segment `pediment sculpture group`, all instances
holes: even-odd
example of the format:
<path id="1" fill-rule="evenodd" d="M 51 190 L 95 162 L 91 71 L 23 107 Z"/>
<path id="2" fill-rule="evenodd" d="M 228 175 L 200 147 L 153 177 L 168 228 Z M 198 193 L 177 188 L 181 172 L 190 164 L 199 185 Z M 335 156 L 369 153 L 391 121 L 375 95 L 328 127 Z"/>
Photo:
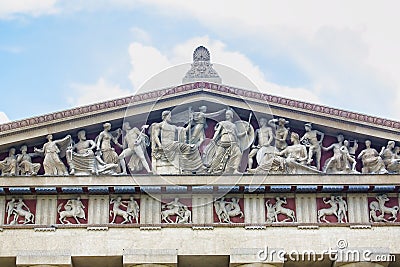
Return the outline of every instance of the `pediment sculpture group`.
<path id="1" fill-rule="evenodd" d="M 32 157 L 43 157 L 44 175 L 81 175 L 122 174 L 144 172 L 158 174 L 208 174 L 241 173 L 243 162 L 247 160 L 247 172 L 265 174 L 270 173 L 285 174 L 340 173 L 358 173 L 356 169 L 357 158 L 362 162 L 361 172 L 367 174 L 400 173 L 400 148 L 391 140 L 379 152 L 371 147 L 371 141 L 365 140 L 365 149 L 355 156 L 358 145 L 356 140 L 350 142 L 341 134 L 337 134 L 337 142 L 325 147 L 321 144 L 325 136 L 323 132 L 314 129 L 311 123 L 304 123 L 305 134 L 301 137 L 288 127 L 289 121 L 283 118 L 271 119 L 261 118 L 258 122 L 259 128 L 254 131 L 251 121 L 251 113 L 248 121 L 238 120 L 234 122 L 233 109 L 223 109 L 217 112 L 207 113 L 207 106 L 202 106 L 195 112 L 190 111 L 183 127 L 177 126 L 170 110 L 162 111 L 160 122 L 142 126 L 140 130 L 136 127 L 132 127 L 128 122 L 124 122 L 121 129 L 111 131 L 112 125 L 107 122 L 103 124 L 103 129 L 94 140 L 87 140 L 85 130 L 80 130 L 77 134 L 77 142 L 69 135 L 55 141 L 50 133 L 47 137 L 47 142 L 40 148 L 35 147 L 33 153 L 28 153 L 27 145 L 21 145 L 19 155 L 14 147 L 10 148 L 7 157 L 0 162 L 1 176 L 28 176 L 37 175 L 42 163 L 32 161 Z M 212 139 L 206 138 L 207 119 L 215 118 L 225 114 L 225 118 L 216 124 Z M 326 160 L 324 166 L 321 166 L 321 154 L 327 151 L 333 151 L 333 156 Z M 151 143 L 151 161 L 146 153 Z M 114 147 L 120 147 L 123 151 L 118 154 Z M 248 148 L 249 152 L 244 161 L 243 158 Z M 61 160 L 65 157 L 68 166 Z M 122 144 L 118 141 L 122 135 Z M 147 128 L 150 138 L 146 133 Z"/>

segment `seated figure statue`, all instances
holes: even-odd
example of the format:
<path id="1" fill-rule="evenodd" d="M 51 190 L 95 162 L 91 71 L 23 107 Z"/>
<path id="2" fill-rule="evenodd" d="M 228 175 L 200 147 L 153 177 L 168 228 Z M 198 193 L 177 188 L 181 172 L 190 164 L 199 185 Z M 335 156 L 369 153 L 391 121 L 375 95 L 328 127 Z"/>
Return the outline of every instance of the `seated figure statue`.
<path id="1" fill-rule="evenodd" d="M 32 157 L 33 157 L 38 154 L 34 153 L 27 153 L 27 149 L 28 150 L 26 145 L 22 145 L 20 149 L 21 153 L 17 155 L 17 163 L 18 173 L 21 175 L 25 175 L 29 176 L 33 175 L 37 175 L 38 172 L 42 164 L 38 163 L 32 163 Z"/>
<path id="2" fill-rule="evenodd" d="M 272 174 L 299 174 L 318 173 L 317 169 L 307 166 L 308 155 L 305 145 L 300 144 L 299 135 L 296 133 L 292 132 L 290 137 L 293 144 L 287 147 L 281 151 L 277 151 L 277 150 L 273 153 L 266 154 L 263 159 L 259 166 L 255 169 L 249 170 L 250 173 L 254 173 L 265 174 L 269 173 Z"/>
<path id="3" fill-rule="evenodd" d="M 192 173 L 196 173 L 203 172 L 204 168 L 202 160 L 198 149 L 195 144 L 189 144 L 185 143 L 186 133 L 189 129 L 189 126 L 185 128 L 176 126 L 171 123 L 171 111 L 162 111 L 162 122 L 158 123 L 153 123 L 151 127 L 152 159 L 153 168 L 152 166 L 153 173 L 162 174 L 178 174 L 183 172 Z M 176 141 L 176 133 L 178 137 Z"/>
<path id="4" fill-rule="evenodd" d="M 4 160 L 0 161 L 0 165 L 1 175 L 4 176 L 12 176 L 16 175 L 16 171 L 17 163 L 15 154 L 16 150 L 15 148 L 11 148 L 9 149 L 9 153 L 8 155 Z"/>
<path id="5" fill-rule="evenodd" d="M 400 159 L 399 159 L 397 154 L 395 151 L 395 142 L 393 141 L 388 141 L 386 148 L 382 146 L 382 149 L 380 153 L 380 157 L 382 158 L 388 172 L 391 173 L 400 173 Z"/>
<path id="6" fill-rule="evenodd" d="M 80 175 L 103 174 L 115 174 L 119 164 L 111 163 L 106 163 L 102 161 L 100 157 L 96 157 L 93 151 L 96 147 L 96 143 L 92 140 L 87 140 L 85 130 L 80 130 L 77 134 L 79 141 L 73 145 L 68 147 L 66 153 L 67 161 L 70 167 L 70 175 Z"/>
<path id="7" fill-rule="evenodd" d="M 371 148 L 371 141 L 366 139 L 365 144 L 366 148 L 360 152 L 360 153 L 357 158 L 361 160 L 363 165 L 362 169 L 362 173 L 365 174 L 382 174 L 387 173 L 387 171 L 385 167 L 385 165 L 382 159 L 374 148 Z"/>

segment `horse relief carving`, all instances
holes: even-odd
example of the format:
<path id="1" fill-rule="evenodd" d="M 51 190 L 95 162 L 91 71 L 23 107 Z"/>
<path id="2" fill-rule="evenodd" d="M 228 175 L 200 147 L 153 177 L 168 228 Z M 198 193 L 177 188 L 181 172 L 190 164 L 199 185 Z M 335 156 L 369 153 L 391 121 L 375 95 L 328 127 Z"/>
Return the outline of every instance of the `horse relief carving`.
<path id="1" fill-rule="evenodd" d="M 346 200 L 344 200 L 342 196 L 336 196 L 332 195 L 329 199 L 324 197 L 322 200 L 322 202 L 331 206 L 328 208 L 322 208 L 318 210 L 318 222 L 321 223 L 325 222 L 326 223 L 331 223 L 333 222 L 327 220 L 326 216 L 330 216 L 332 215 L 336 217 L 337 223 L 346 223 L 348 222 L 347 213 L 348 207 L 347 209 L 347 204 Z"/>
<path id="2" fill-rule="evenodd" d="M 121 197 L 116 197 L 118 198 L 112 198 L 109 203 L 113 205 L 113 207 L 110 211 L 110 217 L 112 218 L 111 222 L 112 224 L 116 223 L 116 218 L 119 217 L 123 217 L 123 221 L 119 224 L 132 223 L 134 221 L 139 224 L 139 206 L 137 202 L 136 202 L 132 196 L 128 201 L 124 201 Z"/>
<path id="3" fill-rule="evenodd" d="M 295 211 L 289 208 L 283 207 L 283 205 L 287 205 L 287 198 L 285 197 L 277 197 L 275 198 L 275 202 L 273 205 L 268 199 L 265 204 L 266 206 L 267 221 L 266 219 L 267 224 L 268 223 L 283 222 L 289 222 L 287 221 L 296 222 Z M 280 215 L 281 214 L 286 216 L 286 218 L 281 221 L 279 221 L 278 215 Z"/>
<path id="4" fill-rule="evenodd" d="M 378 195 L 374 198 L 378 201 L 373 201 L 369 204 L 370 212 L 370 221 L 373 222 L 394 222 L 397 220 L 397 216 L 399 211 L 399 206 L 396 205 L 391 207 L 384 205 L 391 200 L 389 198 L 386 194 L 380 194 L 382 195 Z M 384 218 L 387 213 L 389 216 L 388 218 Z"/>

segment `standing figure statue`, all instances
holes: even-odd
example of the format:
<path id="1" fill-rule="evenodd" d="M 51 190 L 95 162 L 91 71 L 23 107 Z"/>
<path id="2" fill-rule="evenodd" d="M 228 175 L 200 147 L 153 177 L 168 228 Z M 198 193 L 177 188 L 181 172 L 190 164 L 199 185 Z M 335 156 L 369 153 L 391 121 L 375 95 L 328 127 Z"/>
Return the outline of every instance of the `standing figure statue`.
<path id="1" fill-rule="evenodd" d="M 358 173 L 356 170 L 356 163 L 357 163 L 354 156 L 349 152 L 351 151 L 355 151 L 354 148 L 355 147 L 349 147 L 349 141 L 344 139 L 343 144 L 340 148 L 340 152 L 342 153 L 342 158 L 344 159 L 345 163 L 346 167 L 345 165 L 346 172 L 350 171 L 354 173 Z"/>
<path id="2" fill-rule="evenodd" d="M 270 149 L 269 149 L 273 140 L 273 137 L 272 128 L 267 126 L 267 119 L 265 118 L 261 118 L 259 122 L 260 126 L 260 128 L 255 131 L 255 137 L 253 142 L 252 149 L 249 154 L 248 159 L 248 169 L 252 169 L 253 163 L 253 157 L 257 155 L 257 158 L 262 159 L 264 154 L 269 152 L 265 151 L 266 150 L 272 150 Z M 258 154 L 262 154 L 259 157 Z M 259 160 L 257 163 L 260 164 Z"/>
<path id="3" fill-rule="evenodd" d="M 187 172 L 190 173 L 198 173 L 204 171 L 203 163 L 198 149 L 195 144 L 185 144 L 186 134 L 189 129 L 190 125 L 185 128 L 176 126 L 171 124 L 171 111 L 166 110 L 162 112 L 162 122 L 158 123 L 153 123 L 151 127 L 151 132 L 153 173 L 166 173 L 166 174 Z M 169 166 L 164 169 L 158 169 L 158 165 Z"/>
<path id="4" fill-rule="evenodd" d="M 268 123 L 275 131 L 275 147 L 280 151 L 286 148 L 287 144 L 286 140 L 288 136 L 289 130 L 290 129 L 284 126 L 290 122 L 288 121 L 283 118 L 278 118 L 280 119 L 272 119 L 268 121 Z"/>
<path id="5" fill-rule="evenodd" d="M 233 121 L 233 110 L 226 110 L 226 120 L 219 122 L 215 127 L 215 131 L 213 139 L 205 151 L 206 157 L 206 164 L 210 166 L 208 172 L 212 174 L 231 173 L 240 173 L 239 169 L 243 151 L 249 147 L 254 138 L 254 130 L 249 122 L 239 121 L 235 123 Z"/>
<path id="6" fill-rule="evenodd" d="M 224 113 L 226 109 L 223 109 L 219 111 L 211 113 L 206 113 L 207 111 L 207 106 L 200 106 L 198 112 L 193 112 L 192 117 L 193 124 L 194 124 L 191 130 L 191 132 L 189 140 L 189 144 L 196 144 L 198 147 L 205 139 L 205 129 L 207 128 L 206 119 L 209 118 L 209 119 L 214 118 Z"/>
<path id="7" fill-rule="evenodd" d="M 121 130 L 119 129 L 115 131 L 111 132 L 110 133 L 111 127 L 111 123 L 108 122 L 103 124 L 103 131 L 97 136 L 95 141 L 96 143 L 97 151 L 100 151 L 100 155 L 102 156 L 102 159 L 105 164 L 116 164 L 118 165 L 117 172 L 119 173 L 121 172 L 119 164 L 119 158 L 117 153 L 116 153 L 114 148 L 112 147 L 111 143 L 112 141 L 115 145 L 116 144 L 118 143 L 118 139 L 121 135 Z"/>
<path id="8" fill-rule="evenodd" d="M 344 200 L 342 196 L 337 196 L 336 199 L 336 201 L 338 205 L 337 218 L 338 216 L 338 223 L 346 223 L 348 222 L 347 215 L 347 211 L 348 209 L 346 201 Z"/>
<path id="9" fill-rule="evenodd" d="M 125 158 L 130 156 L 131 158 L 128 165 L 130 172 L 137 172 L 141 171 L 144 167 L 149 174 L 151 171 L 145 156 L 146 148 L 149 144 L 149 140 L 147 136 L 143 131 L 148 128 L 148 125 L 142 125 L 142 131 L 135 127 L 131 129 L 129 122 L 124 122 L 122 128 L 125 133 L 122 145 L 118 144 L 123 150 L 119 156 L 120 161 L 120 165 L 122 168 L 122 174 L 127 174 Z"/>
<path id="10" fill-rule="evenodd" d="M 311 123 L 307 123 L 304 125 L 306 133 L 301 137 L 300 142 L 307 146 L 309 148 L 308 155 L 308 159 L 307 164 L 309 164 L 310 165 L 313 161 L 313 156 L 315 153 L 315 158 L 317 170 L 320 170 L 321 150 L 322 142 L 324 138 L 324 133 L 321 132 L 317 130 L 312 130 L 312 125 Z"/>
<path id="11" fill-rule="evenodd" d="M 397 156 L 394 150 L 395 148 L 395 142 L 393 141 L 388 141 L 386 148 L 382 147 L 380 154 L 379 154 L 383 161 L 388 172 L 393 173 L 399 173 L 400 171 L 400 160 Z"/>
<path id="12" fill-rule="evenodd" d="M 50 133 L 47 137 L 48 142 L 44 144 L 42 149 L 34 148 L 34 152 L 39 153 L 44 153 L 43 168 L 44 166 L 45 175 L 68 175 L 67 169 L 64 164 L 60 159 L 65 156 L 65 152 L 71 141 L 71 137 L 72 136 L 68 135 L 62 139 L 53 141 L 53 137 Z"/>
<path id="13" fill-rule="evenodd" d="M 385 165 L 382 159 L 374 148 L 371 148 L 371 141 L 366 139 L 365 144 L 366 148 L 360 152 L 360 153 L 357 158 L 361 160 L 363 164 L 362 171 L 363 174 L 383 174 L 387 173 L 387 171 L 385 167 Z"/>
<path id="14" fill-rule="evenodd" d="M 32 157 L 36 156 L 38 154 L 36 153 L 27 153 L 28 149 L 26 145 L 22 145 L 20 149 L 21 153 L 17 155 L 17 167 L 19 175 L 36 176 L 42 164 L 38 163 L 32 163 Z"/>
<path id="15" fill-rule="evenodd" d="M 7 157 L 4 160 L 0 161 L 0 169 L 2 173 L 0 174 L 3 176 L 14 176 L 16 175 L 17 163 L 16 157 L 15 155 L 16 149 L 12 147 L 12 148 L 9 149 L 9 153 Z"/>
<path id="16" fill-rule="evenodd" d="M 337 135 L 337 141 L 339 142 L 329 145 L 331 146 L 325 147 L 322 146 L 322 150 L 325 151 L 333 150 L 333 155 L 331 158 L 327 159 L 326 164 L 324 168 L 324 172 L 327 173 L 339 173 L 345 171 L 347 166 L 347 162 L 343 156 L 343 153 L 341 152 L 341 148 L 343 145 L 344 137 L 342 134 L 338 134 L 340 135 Z"/>

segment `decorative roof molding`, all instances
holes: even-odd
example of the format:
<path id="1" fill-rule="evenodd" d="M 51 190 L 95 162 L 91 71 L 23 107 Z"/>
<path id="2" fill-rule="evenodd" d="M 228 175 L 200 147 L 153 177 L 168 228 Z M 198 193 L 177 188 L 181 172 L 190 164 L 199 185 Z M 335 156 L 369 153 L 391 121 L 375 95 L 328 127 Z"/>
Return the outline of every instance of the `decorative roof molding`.
<path id="1" fill-rule="evenodd" d="M 370 124 L 387 128 L 391 130 L 400 130 L 400 122 L 396 121 L 344 110 L 316 104 L 309 103 L 301 101 L 238 88 L 207 82 L 193 82 L 195 83 L 186 84 L 174 87 L 153 91 L 103 102 L 74 108 L 62 111 L 55 112 L 20 120 L 5 123 L 0 125 L 0 135 L 5 134 L 11 131 L 38 126 L 49 123 L 55 123 L 67 119 L 72 119 L 84 115 L 92 115 L 98 112 L 126 108 L 132 103 L 146 102 L 152 100 L 156 100 L 164 96 L 172 96 L 200 89 L 207 91 L 209 90 L 227 95 L 244 97 L 256 101 L 264 101 L 270 105 L 277 105 L 282 107 L 295 109 L 306 112 L 311 112 L 316 115 L 333 117 L 354 122 Z"/>

